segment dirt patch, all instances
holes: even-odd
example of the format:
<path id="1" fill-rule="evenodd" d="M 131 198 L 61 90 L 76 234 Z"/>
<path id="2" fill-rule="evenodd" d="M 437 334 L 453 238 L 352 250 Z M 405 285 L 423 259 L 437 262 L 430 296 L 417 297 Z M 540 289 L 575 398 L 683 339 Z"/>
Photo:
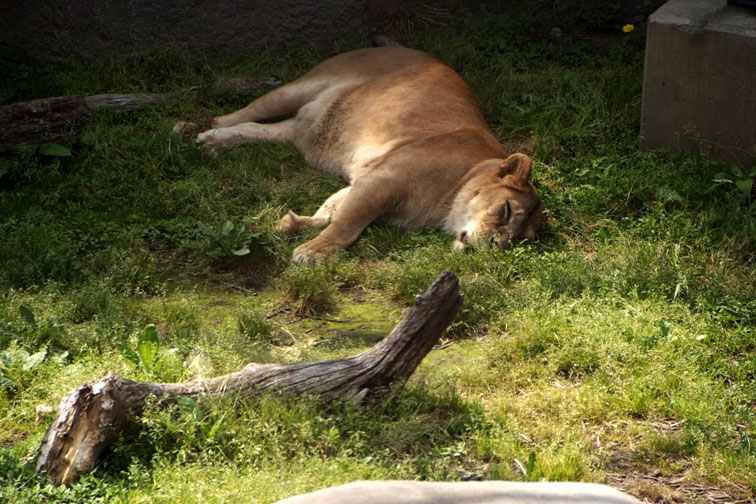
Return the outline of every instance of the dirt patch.
<path id="1" fill-rule="evenodd" d="M 335 305 L 326 312 L 308 315 L 295 313 L 291 307 L 284 306 L 268 316 L 277 328 L 279 346 L 288 346 L 306 341 L 308 346 L 318 347 L 331 350 L 336 349 L 342 350 L 367 347 L 371 347 L 390 333 L 396 323 L 401 317 L 402 310 L 394 304 L 384 299 L 374 299 L 362 289 L 348 288 L 339 290 Z"/>
<path id="2" fill-rule="evenodd" d="M 728 504 L 752 504 L 756 503 L 753 497 L 747 497 L 748 489 L 744 488 L 721 488 L 705 482 L 698 482 L 689 480 L 686 474 L 668 476 L 660 475 L 649 475 L 636 472 L 616 473 L 607 472 L 607 484 L 620 489 L 639 498 L 645 502 L 659 504 L 703 504 L 707 503 Z"/>
<path id="3" fill-rule="evenodd" d="M 618 445 L 613 445 L 611 449 L 612 456 L 606 471 L 606 484 L 624 491 L 647 503 L 662 504 L 703 504 L 707 503 L 726 504 L 756 504 L 753 493 L 749 488 L 731 483 L 726 484 L 722 483 L 716 484 L 705 480 L 695 475 L 687 468 L 672 474 L 666 474 L 652 467 L 640 467 L 632 454 Z M 667 432 L 680 430 L 681 426 L 679 422 L 671 419 L 649 422 L 657 430 Z"/>

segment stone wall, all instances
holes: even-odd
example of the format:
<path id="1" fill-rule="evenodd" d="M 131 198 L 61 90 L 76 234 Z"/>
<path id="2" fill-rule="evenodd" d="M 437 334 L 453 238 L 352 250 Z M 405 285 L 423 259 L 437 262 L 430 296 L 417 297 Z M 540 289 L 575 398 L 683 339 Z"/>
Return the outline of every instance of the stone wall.
<path id="1" fill-rule="evenodd" d="M 3 0 L 0 4 L 0 48 L 17 45 L 32 46 L 42 56 L 89 58 L 129 54 L 166 48 L 189 52 L 201 57 L 224 53 L 243 53 L 266 47 L 289 46 L 300 43 L 330 46 L 339 41 L 356 44 L 369 43 L 368 0 L 62 0 Z"/>
<path id="2" fill-rule="evenodd" d="M 490 9 L 522 8 L 536 11 L 557 10 L 566 14 L 567 23 L 616 25 L 622 20 L 649 14 L 661 0 L 558 0 L 547 5 L 541 0 L 482 0 L 474 2 L 467 0 L 61 0 L 1 0 L 0 5 L 0 48 L 22 45 L 33 47 L 42 57 L 68 57 L 89 59 L 113 56 L 126 56 L 154 50 L 196 54 L 199 58 L 227 53 L 238 54 L 268 48 L 287 48 L 303 43 L 329 48 L 337 44 L 357 46 L 370 44 L 371 29 L 382 25 L 401 9 L 411 9 L 422 4 L 439 4 L 442 8 L 488 2 Z"/>

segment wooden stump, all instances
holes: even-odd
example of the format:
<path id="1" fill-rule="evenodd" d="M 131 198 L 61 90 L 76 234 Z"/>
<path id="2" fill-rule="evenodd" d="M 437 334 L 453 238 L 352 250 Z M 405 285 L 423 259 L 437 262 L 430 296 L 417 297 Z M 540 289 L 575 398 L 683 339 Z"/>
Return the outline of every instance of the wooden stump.
<path id="1" fill-rule="evenodd" d="M 291 364 L 249 364 L 239 371 L 228 375 L 191 382 L 170 384 L 132 381 L 110 373 L 94 382 L 82 385 L 64 396 L 55 419 L 42 440 L 37 463 L 37 473 L 45 476 L 54 484 L 69 484 L 93 468 L 102 452 L 115 441 L 130 419 L 141 414 L 149 396 L 153 396 L 163 404 L 174 402 L 181 397 L 195 397 L 199 395 L 214 397 L 232 394 L 237 397 L 253 397 L 270 391 L 294 395 L 311 394 L 333 399 L 350 398 L 360 399 L 385 393 L 393 383 L 401 385 L 408 379 L 454 318 L 462 303 L 457 277 L 449 271 L 440 275 L 422 295 L 416 297 L 414 306 L 386 338 L 364 353 L 343 359 Z"/>

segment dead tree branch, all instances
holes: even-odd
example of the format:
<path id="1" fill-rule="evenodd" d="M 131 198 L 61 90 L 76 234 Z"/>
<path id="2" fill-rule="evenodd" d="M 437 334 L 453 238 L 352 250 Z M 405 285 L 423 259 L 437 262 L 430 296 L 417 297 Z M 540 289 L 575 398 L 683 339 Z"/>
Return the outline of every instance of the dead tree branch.
<path id="1" fill-rule="evenodd" d="M 252 397 L 272 392 L 294 395 L 318 395 L 331 399 L 354 397 L 359 399 L 384 393 L 393 384 L 402 384 L 408 379 L 454 318 L 462 303 L 457 276 L 447 272 L 440 275 L 424 293 L 416 298 L 414 306 L 385 339 L 364 353 L 343 359 L 291 364 L 249 364 L 239 371 L 228 375 L 191 382 L 170 384 L 132 381 L 111 373 L 93 382 L 82 385 L 64 396 L 55 419 L 42 440 L 37 463 L 37 473 L 45 476 L 54 484 L 69 484 L 94 467 L 101 453 L 115 441 L 130 419 L 142 413 L 148 397 L 153 396 L 164 405 L 180 398 L 203 396 L 215 397 L 231 394 L 237 397 Z"/>

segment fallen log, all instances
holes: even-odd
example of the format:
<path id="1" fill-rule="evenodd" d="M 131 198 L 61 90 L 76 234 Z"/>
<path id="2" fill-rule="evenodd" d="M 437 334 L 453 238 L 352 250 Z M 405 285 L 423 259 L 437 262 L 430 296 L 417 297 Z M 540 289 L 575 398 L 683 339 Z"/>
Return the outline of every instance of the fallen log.
<path id="1" fill-rule="evenodd" d="M 135 94 L 104 94 L 88 96 L 84 98 L 85 101 L 90 108 L 94 110 L 98 109 L 111 110 L 117 112 L 122 112 L 136 109 L 145 106 L 155 106 L 176 98 L 180 93 L 139 93 Z M 192 89 L 186 91 L 192 92 Z"/>
<path id="2" fill-rule="evenodd" d="M 54 484 L 71 484 L 81 475 L 92 470 L 103 451 L 115 441 L 131 419 L 140 415 L 149 397 L 153 396 L 162 404 L 169 404 L 183 397 L 216 397 L 228 394 L 243 398 L 274 392 L 292 395 L 312 394 L 330 399 L 353 398 L 358 400 L 396 390 L 408 379 L 454 318 L 462 303 L 457 276 L 446 271 L 421 295 L 416 297 L 414 306 L 385 339 L 361 354 L 343 359 L 291 364 L 249 364 L 239 371 L 225 376 L 184 383 L 135 382 L 110 373 L 94 382 L 84 384 L 64 396 L 54 420 L 41 442 L 36 470 Z"/>
<path id="3" fill-rule="evenodd" d="M 153 106 L 183 97 L 189 97 L 201 90 L 199 85 L 175 92 L 165 93 L 103 94 L 84 97 L 78 96 L 67 96 L 36 100 L 8 105 L 0 107 L 0 124 L 4 125 L 0 132 L 0 153 L 12 152 L 24 145 L 56 142 L 77 136 L 85 126 L 91 122 L 93 111 L 104 110 L 123 112 L 146 106 Z M 282 82 L 269 77 L 264 78 L 230 78 L 220 79 L 213 88 L 213 92 L 229 92 L 242 95 L 254 92 L 260 89 L 280 86 Z"/>
<path id="4" fill-rule="evenodd" d="M 0 130 L 0 153 L 12 151 L 22 145 L 42 143 L 54 143 L 76 134 L 87 124 L 91 121 L 92 112 L 84 99 L 79 96 L 65 96 L 48 99 L 37 100 L 0 107 L 0 122 L 3 126 Z"/>

